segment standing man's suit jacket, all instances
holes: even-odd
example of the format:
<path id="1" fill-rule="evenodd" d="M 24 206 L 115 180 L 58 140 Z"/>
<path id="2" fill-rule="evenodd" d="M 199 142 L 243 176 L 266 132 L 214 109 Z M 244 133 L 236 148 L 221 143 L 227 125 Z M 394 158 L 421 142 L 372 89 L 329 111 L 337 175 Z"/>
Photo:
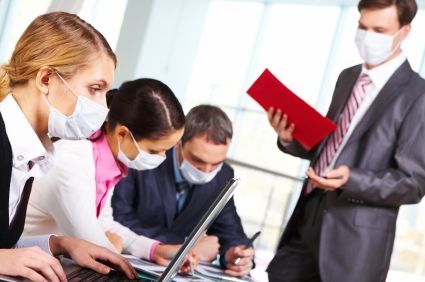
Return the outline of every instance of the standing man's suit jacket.
<path id="1" fill-rule="evenodd" d="M 389 266 L 395 235 L 396 221 L 400 205 L 418 203 L 425 194 L 425 81 L 412 69 L 406 60 L 390 78 L 353 132 L 334 165 L 347 165 L 350 169 L 349 181 L 340 189 L 324 194 L 324 212 L 319 241 L 319 267 L 322 281 L 329 282 L 369 282 L 385 281 Z M 354 85 L 361 71 L 361 65 L 343 70 L 338 79 L 327 117 L 336 122 L 351 93 Z M 324 146 L 324 142 L 310 152 L 306 152 L 296 142 L 284 147 L 278 142 L 280 149 L 290 154 L 311 160 L 313 166 Z M 303 191 L 281 240 L 279 247 L 286 243 L 293 231 L 303 206 L 306 183 L 304 183 Z"/>
<path id="2" fill-rule="evenodd" d="M 137 233 L 167 244 L 181 244 L 190 233 L 230 179 L 234 176 L 233 169 L 228 165 L 224 163 L 222 168 L 216 176 L 207 184 L 192 186 L 193 192 L 181 213 L 175 217 L 177 199 L 176 198 L 176 187 L 173 164 L 173 150 L 168 150 L 167 159 L 156 169 L 143 171 L 129 170 L 129 175 L 117 184 L 112 198 L 113 218 Z M 218 236 L 221 247 L 220 253 L 225 252 L 230 247 L 238 245 L 248 245 L 249 241 L 244 232 L 232 198 L 227 204 L 206 233 Z"/>

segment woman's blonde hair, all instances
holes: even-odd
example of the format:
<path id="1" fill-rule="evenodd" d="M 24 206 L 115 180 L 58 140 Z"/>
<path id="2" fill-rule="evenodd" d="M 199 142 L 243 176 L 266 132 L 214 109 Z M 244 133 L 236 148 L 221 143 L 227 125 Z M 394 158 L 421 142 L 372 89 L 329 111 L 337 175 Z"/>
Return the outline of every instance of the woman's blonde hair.
<path id="1" fill-rule="evenodd" d="M 48 66 L 53 68 L 66 78 L 71 77 L 75 72 L 88 64 L 96 55 L 105 54 L 111 58 L 116 66 L 117 62 L 116 56 L 109 45 L 104 36 L 88 23 L 83 20 L 76 15 L 63 12 L 52 12 L 40 16 L 33 20 L 24 32 L 16 44 L 15 49 L 8 63 L 0 66 L 0 102 L 5 97 L 14 86 L 26 84 L 29 79 L 35 77 L 40 68 L 44 66 Z"/>

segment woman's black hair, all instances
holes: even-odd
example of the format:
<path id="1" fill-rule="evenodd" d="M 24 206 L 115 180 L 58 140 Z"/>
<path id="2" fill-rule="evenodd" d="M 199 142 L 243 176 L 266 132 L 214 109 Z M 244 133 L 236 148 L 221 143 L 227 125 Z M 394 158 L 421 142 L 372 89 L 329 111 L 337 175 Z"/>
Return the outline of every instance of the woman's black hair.
<path id="1" fill-rule="evenodd" d="M 110 109 L 108 114 L 106 126 L 109 129 L 113 129 L 119 124 L 126 126 L 131 132 L 136 140 L 145 139 L 155 139 L 163 137 L 170 134 L 175 130 L 183 128 L 185 123 L 185 116 L 182 107 L 177 98 L 169 87 L 160 81 L 148 78 L 143 78 L 125 82 L 119 88 L 108 91 L 107 96 L 107 104 Z"/>

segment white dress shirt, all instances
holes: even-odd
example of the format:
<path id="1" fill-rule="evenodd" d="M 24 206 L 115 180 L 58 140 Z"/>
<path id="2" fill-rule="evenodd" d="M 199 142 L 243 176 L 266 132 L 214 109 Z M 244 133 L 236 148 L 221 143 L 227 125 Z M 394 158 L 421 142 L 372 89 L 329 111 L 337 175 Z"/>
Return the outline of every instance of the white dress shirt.
<path id="1" fill-rule="evenodd" d="M 86 240 L 114 251 L 117 251 L 105 235 L 105 231 L 111 231 L 119 235 L 123 239 L 124 251 L 138 257 L 149 259 L 152 247 L 157 241 L 138 235 L 126 227 L 113 220 L 110 200 L 113 189 L 111 189 L 99 218 L 96 217 L 96 194 L 95 167 L 92 143 L 87 140 L 71 141 L 61 140 L 54 143 L 55 149 L 55 164 L 47 174 L 43 177 L 35 179 L 28 207 L 24 235 L 36 235 L 48 233 L 58 233 Z"/>
<path id="2" fill-rule="evenodd" d="M 365 97 L 353 117 L 350 123 L 348 130 L 344 136 L 342 142 L 337 151 L 333 159 L 324 173 L 334 168 L 335 163 L 337 159 L 350 137 L 353 132 L 382 89 L 387 82 L 397 69 L 405 62 L 406 58 L 404 54 L 400 53 L 397 57 L 379 66 L 369 70 L 363 64 L 361 73 L 359 77 L 363 74 L 368 75 L 372 82 L 364 89 L 366 90 Z"/>
<path id="3" fill-rule="evenodd" d="M 38 177 L 48 170 L 51 165 L 52 157 L 51 144 L 47 144 L 48 151 L 43 145 L 11 93 L 0 103 L 0 110 L 2 114 L 5 125 L 8 138 L 12 148 L 13 162 L 10 186 L 9 203 L 9 225 L 14 216 L 26 182 L 31 177 Z M 49 236 L 39 236 L 31 238 L 20 238 L 16 247 L 27 247 L 36 245 L 40 247 L 45 251 L 50 252 L 48 245 Z M 31 160 L 34 164 L 31 169 L 28 165 Z"/>

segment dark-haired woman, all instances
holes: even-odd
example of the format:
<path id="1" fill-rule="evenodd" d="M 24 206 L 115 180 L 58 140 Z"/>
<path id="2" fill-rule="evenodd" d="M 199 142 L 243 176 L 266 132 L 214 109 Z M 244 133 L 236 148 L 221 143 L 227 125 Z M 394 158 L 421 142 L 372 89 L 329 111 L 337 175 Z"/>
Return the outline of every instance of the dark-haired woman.
<path id="1" fill-rule="evenodd" d="M 159 244 L 154 240 L 140 236 L 113 220 L 109 201 L 115 184 L 126 175 L 128 167 L 139 170 L 156 168 L 165 158 L 165 151 L 176 145 L 183 133 L 185 117 L 180 104 L 171 90 L 162 82 L 152 79 L 139 79 L 125 83 L 116 91 L 110 91 L 108 99 L 110 108 L 107 121 L 99 132 L 88 140 L 72 141 L 61 140 L 55 143 L 56 163 L 49 173 L 34 182 L 35 189 L 31 197 L 27 215 L 25 233 L 29 235 L 56 233 L 75 236 L 119 252 L 123 249 L 127 253 L 165 265 L 168 259 L 176 253 L 173 246 Z"/>

